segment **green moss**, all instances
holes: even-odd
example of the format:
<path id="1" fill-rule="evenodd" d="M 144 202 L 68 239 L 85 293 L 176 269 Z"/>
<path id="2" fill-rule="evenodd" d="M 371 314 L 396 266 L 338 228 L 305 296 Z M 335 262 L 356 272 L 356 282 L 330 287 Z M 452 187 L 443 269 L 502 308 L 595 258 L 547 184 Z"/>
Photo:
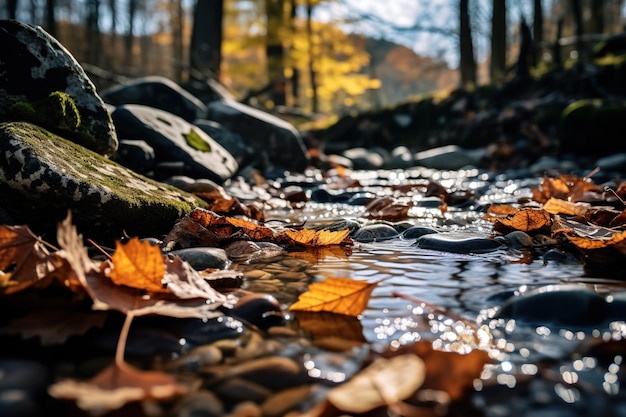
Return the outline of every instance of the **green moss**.
<path id="1" fill-rule="evenodd" d="M 67 94 L 63 92 L 57 91 L 51 93 L 48 97 L 35 101 L 31 103 L 21 102 L 14 103 L 9 110 L 11 117 L 17 120 L 24 120 L 44 127 L 68 129 L 74 130 L 79 129 L 81 122 L 80 114 L 73 99 Z"/>
<path id="2" fill-rule="evenodd" d="M 183 135 L 187 144 L 193 148 L 199 151 L 204 152 L 211 152 L 213 147 L 207 142 L 192 128 L 188 133 Z"/>

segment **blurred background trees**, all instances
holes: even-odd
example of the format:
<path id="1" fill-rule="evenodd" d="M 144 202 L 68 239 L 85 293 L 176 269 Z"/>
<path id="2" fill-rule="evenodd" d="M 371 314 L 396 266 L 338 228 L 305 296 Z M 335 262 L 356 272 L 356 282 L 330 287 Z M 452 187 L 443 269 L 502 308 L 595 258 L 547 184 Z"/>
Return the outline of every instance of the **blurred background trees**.
<path id="1" fill-rule="evenodd" d="M 91 75 L 98 88 L 104 88 L 126 77 L 161 75 L 182 83 L 207 77 L 217 78 L 240 100 L 271 109 L 286 107 L 327 114 L 389 106 L 406 100 L 412 96 L 461 86 L 470 87 L 490 82 L 501 83 L 513 76 L 519 56 L 523 22 L 532 30 L 532 43 L 528 56 L 523 56 L 534 69 L 567 64 L 568 60 L 585 59 L 590 41 L 623 31 L 624 3 L 620 0 L 524 0 L 515 2 L 502 0 L 400 0 L 407 13 L 394 11 L 392 2 L 340 0 L 0 0 L 0 18 L 13 18 L 42 26 L 63 43 Z"/>

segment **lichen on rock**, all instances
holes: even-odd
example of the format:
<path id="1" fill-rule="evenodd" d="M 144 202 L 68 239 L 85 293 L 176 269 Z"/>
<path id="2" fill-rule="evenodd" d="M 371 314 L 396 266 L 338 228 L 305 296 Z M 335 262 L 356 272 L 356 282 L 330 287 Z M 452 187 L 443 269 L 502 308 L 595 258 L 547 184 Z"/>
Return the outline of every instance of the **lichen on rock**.
<path id="1" fill-rule="evenodd" d="M 18 222 L 27 224 L 39 234 L 53 233 L 56 223 L 64 218 L 69 208 L 73 213 L 73 218 L 80 231 L 87 237 L 108 241 L 120 237 L 125 233 L 132 236 L 157 236 L 167 233 L 176 221 L 194 208 L 205 206 L 204 202 L 193 195 L 144 177 L 82 147 L 53 134 L 38 126 L 23 122 L 0 123 L 0 199 L 5 210 Z"/>

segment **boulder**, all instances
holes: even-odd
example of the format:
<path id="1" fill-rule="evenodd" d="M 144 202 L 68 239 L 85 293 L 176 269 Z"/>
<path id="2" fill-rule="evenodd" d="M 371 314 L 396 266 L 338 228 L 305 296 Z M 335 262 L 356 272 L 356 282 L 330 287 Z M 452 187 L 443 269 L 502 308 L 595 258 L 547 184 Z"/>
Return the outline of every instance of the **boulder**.
<path id="1" fill-rule="evenodd" d="M 66 216 L 69 209 L 73 214 L 73 220 L 81 233 L 102 243 L 109 243 L 125 234 L 132 236 L 158 236 L 167 233 L 176 221 L 196 207 L 206 205 L 193 195 L 146 178 L 106 158 L 51 133 L 38 126 L 23 122 L 0 123 L 0 154 L 5 155 L 0 160 L 0 199 L 3 209 L 19 224 L 28 224 L 35 233 L 54 239 L 56 224 Z"/>
<path id="2" fill-rule="evenodd" d="M 12 20 L 0 20 L 0 101 L 0 122 L 24 120 L 40 125 L 100 154 L 109 155 L 115 151 L 118 145 L 116 133 L 108 112 L 102 100 L 97 94 L 94 85 L 74 58 L 63 46 L 40 27 L 32 26 Z"/>
<path id="3" fill-rule="evenodd" d="M 203 119 L 197 119 L 193 124 L 198 127 L 214 139 L 228 151 L 230 152 L 240 165 L 243 165 L 251 159 L 254 155 L 252 148 L 246 145 L 241 136 L 235 133 L 218 123 L 217 122 Z"/>
<path id="4" fill-rule="evenodd" d="M 206 106 L 197 98 L 174 82 L 166 78 L 159 76 L 148 76 L 136 79 L 129 82 L 112 87 L 101 92 L 100 95 L 106 103 L 116 106 L 126 104 L 137 104 L 157 108 L 176 115 L 189 122 L 191 122 L 198 118 L 203 118 L 206 114 Z"/>
<path id="5" fill-rule="evenodd" d="M 469 166 L 478 166 L 485 153 L 484 149 L 480 148 L 472 150 L 464 149 L 455 145 L 447 145 L 422 151 L 415 154 L 414 165 L 443 170 L 456 170 L 465 168 Z"/>
<path id="6" fill-rule="evenodd" d="M 309 165 L 309 157 L 299 132 L 289 123 L 279 118 L 249 106 L 230 100 L 216 101 L 208 103 L 207 119 L 215 121 L 241 136 L 247 145 L 254 149 L 258 161 L 268 160 L 270 166 L 263 166 L 262 169 L 269 170 L 276 167 L 301 172 Z"/>
<path id="7" fill-rule="evenodd" d="M 157 171 L 159 164 L 169 166 L 167 176 L 176 175 L 184 175 L 196 178 L 205 178 L 221 183 L 235 174 L 239 167 L 234 157 L 217 142 L 199 128 L 194 126 L 177 116 L 158 109 L 140 105 L 129 104 L 116 107 L 112 115 L 119 137 L 125 139 L 140 139 L 144 141 L 154 150 Z M 156 171 L 155 177 L 160 177 Z"/>

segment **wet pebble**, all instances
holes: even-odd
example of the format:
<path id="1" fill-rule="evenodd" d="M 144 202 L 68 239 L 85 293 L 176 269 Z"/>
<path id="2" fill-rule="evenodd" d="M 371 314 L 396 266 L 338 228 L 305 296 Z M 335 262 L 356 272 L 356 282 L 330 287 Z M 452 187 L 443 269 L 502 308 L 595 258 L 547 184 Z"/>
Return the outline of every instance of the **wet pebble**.
<path id="1" fill-rule="evenodd" d="M 513 231 L 504 236 L 504 240 L 505 244 L 510 247 L 514 249 L 532 248 L 535 244 L 532 237 L 528 234 L 522 231 Z"/>
<path id="2" fill-rule="evenodd" d="M 226 369 L 212 381 L 212 385 L 222 384 L 228 378 L 238 377 L 261 385 L 272 390 L 280 390 L 300 385 L 307 377 L 302 367 L 295 360 L 282 356 L 269 356 L 250 360 L 242 363 L 234 365 Z"/>
<path id="3" fill-rule="evenodd" d="M 267 294 L 248 293 L 238 299 L 236 303 L 229 312 L 231 316 L 255 325 L 261 329 L 266 329 L 270 327 L 279 325 L 283 322 L 284 318 L 281 306 L 274 296 Z"/>
<path id="4" fill-rule="evenodd" d="M 438 233 L 424 235 L 416 240 L 415 245 L 419 248 L 446 252 L 463 254 L 478 253 L 486 253 L 495 251 L 503 247 L 497 240 L 460 233 Z"/>
<path id="5" fill-rule="evenodd" d="M 324 230 L 335 231 L 350 230 L 350 233 L 352 233 L 359 229 L 361 225 L 358 221 L 351 219 L 343 219 L 327 224 L 323 224 L 313 227 L 314 230 Z"/>
<path id="6" fill-rule="evenodd" d="M 223 358 L 222 351 L 216 346 L 212 344 L 208 344 L 194 348 L 180 357 L 170 362 L 166 366 L 167 371 L 186 372 L 193 372 L 203 367 L 217 364 L 221 362 Z"/>
<path id="7" fill-rule="evenodd" d="M 166 254 L 179 256 L 182 260 L 187 262 L 195 269 L 200 271 L 208 268 L 221 269 L 225 269 L 229 264 L 229 260 L 226 252 L 224 249 L 212 247 L 195 247 L 189 248 L 171 251 Z"/>
<path id="8" fill-rule="evenodd" d="M 36 399 L 44 393 L 46 388 L 47 372 L 46 368 L 41 364 L 36 362 L 18 359 L 0 359 L 0 415 L 4 417 L 19 417 L 39 415 L 41 411 L 38 406 Z"/>
<path id="9" fill-rule="evenodd" d="M 174 408 L 172 415 L 179 417 L 219 417 L 224 415 L 224 406 L 218 397 L 212 392 L 205 390 L 200 390 L 191 393 L 179 400 Z"/>
<path id="10" fill-rule="evenodd" d="M 358 242 L 365 243 L 388 240 L 399 236 L 398 232 L 395 228 L 391 226 L 386 224 L 381 223 L 379 224 L 373 224 L 364 226 L 357 230 L 351 235 L 352 239 Z"/>
<path id="11" fill-rule="evenodd" d="M 249 262 L 276 257 L 286 253 L 283 247 L 270 242 L 256 242 L 245 240 L 237 241 L 231 243 L 224 248 L 229 259 L 238 262 Z"/>
<path id="12" fill-rule="evenodd" d="M 427 227 L 417 226 L 412 226 L 402 232 L 401 237 L 404 239 L 416 239 L 428 234 L 432 234 L 439 233 L 435 230 Z"/>
<path id="13" fill-rule="evenodd" d="M 565 252 L 561 250 L 557 249 L 551 249 L 547 251 L 542 255 L 543 262 L 549 262 L 551 261 L 556 262 L 562 263 L 560 262 L 567 262 L 569 259 L 569 255 Z"/>
<path id="14" fill-rule="evenodd" d="M 221 398 L 228 402 L 238 403 L 244 401 L 251 401 L 257 403 L 261 403 L 272 395 L 272 391 L 260 384 L 238 377 L 232 377 L 217 385 L 215 389 L 216 394 Z"/>
<path id="15" fill-rule="evenodd" d="M 427 208 L 431 208 L 435 209 L 440 207 L 443 203 L 443 201 L 438 197 L 424 197 L 416 202 L 415 205 L 416 207 Z"/>
<path id="16" fill-rule="evenodd" d="M 277 417 L 284 416 L 289 411 L 299 404 L 303 403 L 311 395 L 311 387 L 307 385 L 298 387 L 288 388 L 270 397 L 262 404 L 261 409 L 264 417 Z"/>

